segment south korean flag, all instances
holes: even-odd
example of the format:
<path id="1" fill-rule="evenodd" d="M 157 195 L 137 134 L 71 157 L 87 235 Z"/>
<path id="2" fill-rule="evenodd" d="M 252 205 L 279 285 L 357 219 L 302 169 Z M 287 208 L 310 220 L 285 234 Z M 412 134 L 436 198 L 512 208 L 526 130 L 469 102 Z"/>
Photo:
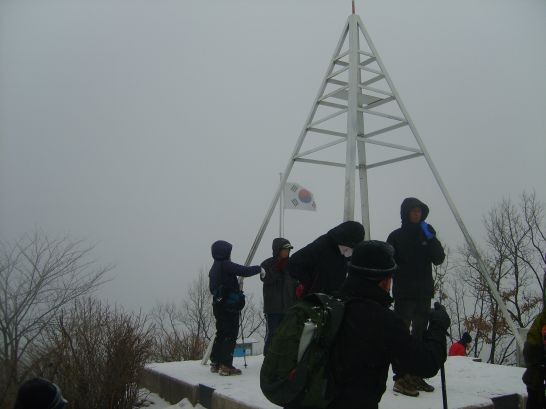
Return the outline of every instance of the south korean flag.
<path id="1" fill-rule="evenodd" d="M 294 209 L 301 210 L 316 211 L 316 204 L 312 192 L 311 192 L 300 185 L 296 183 L 289 183 L 291 182 L 285 184 L 284 193 L 284 209 Z"/>

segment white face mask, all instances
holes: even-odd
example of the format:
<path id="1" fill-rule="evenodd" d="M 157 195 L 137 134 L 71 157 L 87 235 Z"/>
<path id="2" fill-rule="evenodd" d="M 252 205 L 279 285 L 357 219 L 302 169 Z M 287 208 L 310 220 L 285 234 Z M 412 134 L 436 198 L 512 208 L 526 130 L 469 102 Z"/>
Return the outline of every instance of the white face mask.
<path id="1" fill-rule="evenodd" d="M 341 254 L 345 256 L 346 258 L 350 258 L 352 256 L 353 250 L 352 248 L 345 246 L 341 245 L 337 246 L 339 247 Z"/>

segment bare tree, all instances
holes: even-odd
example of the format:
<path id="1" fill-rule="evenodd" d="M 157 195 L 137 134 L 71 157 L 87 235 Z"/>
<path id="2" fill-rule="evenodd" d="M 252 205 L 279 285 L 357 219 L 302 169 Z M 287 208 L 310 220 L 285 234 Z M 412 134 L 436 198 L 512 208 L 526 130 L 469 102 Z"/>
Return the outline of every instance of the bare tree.
<path id="1" fill-rule="evenodd" d="M 252 295 L 247 298 L 245 306 L 241 312 L 240 321 L 240 326 L 239 337 L 244 338 L 250 337 L 255 334 L 261 336 L 265 333 L 265 317 L 263 314 L 263 308 L 258 308 L 254 302 L 254 298 Z"/>
<path id="2" fill-rule="evenodd" d="M 210 340 L 213 334 L 214 328 L 214 319 L 212 309 L 212 297 L 209 290 L 208 279 L 203 268 L 201 269 L 198 276 L 189 288 L 182 305 L 184 314 L 186 331 L 192 340 L 192 355 L 197 359 L 201 357 L 206 346 L 206 341 Z"/>
<path id="3" fill-rule="evenodd" d="M 544 205 L 537 201 L 534 193 L 523 192 L 517 205 L 509 199 L 504 199 L 492 209 L 484 220 L 486 239 L 482 250 L 494 284 L 515 323 L 521 327 L 528 326 L 541 307 L 543 288 L 541 273 L 544 267 L 543 255 L 546 248 L 544 221 Z M 476 261 L 467 247 L 462 250 L 463 262 L 458 275 L 466 290 L 462 294 L 470 296 L 470 301 L 461 297 L 460 285 L 458 289 L 459 305 L 468 310 L 465 314 L 465 327 L 478 333 L 475 339 L 475 354 L 486 344 L 489 351 L 488 362 L 501 364 L 514 361 L 515 345 L 514 338 L 489 288 L 479 273 Z"/>
<path id="4" fill-rule="evenodd" d="M 157 304 L 153 309 L 150 316 L 154 323 L 155 341 L 153 359 L 158 362 L 167 362 L 184 360 L 184 337 L 185 337 L 183 325 L 184 320 L 181 310 L 176 304 L 172 303 L 167 303 Z"/>
<path id="5" fill-rule="evenodd" d="M 444 248 L 446 255 L 445 259 L 443 263 L 439 265 L 433 265 L 433 276 L 434 290 L 435 298 L 442 304 L 446 303 L 448 296 L 447 290 L 448 280 L 450 273 L 453 269 L 453 267 L 450 263 L 450 253 L 448 248 Z"/>
<path id="6" fill-rule="evenodd" d="M 461 282 L 461 278 L 457 263 L 453 264 L 451 260 L 451 251 L 446 246 L 445 250 L 446 256 L 444 261 L 441 265 L 433 266 L 433 271 L 434 289 L 435 297 L 441 304 L 445 306 L 451 318 L 451 327 L 449 330 L 449 334 L 452 339 L 460 339 L 463 332 L 467 330 L 466 321 L 466 306 L 465 301 L 467 293 L 465 287 Z"/>
<path id="7" fill-rule="evenodd" d="M 172 303 L 165 303 L 156 305 L 151 314 L 156 334 L 156 342 L 155 359 L 161 361 L 192 360 L 201 358 L 207 345 L 213 334 L 214 328 L 214 319 L 212 311 L 212 298 L 208 286 L 208 281 L 202 268 L 198 275 L 187 290 L 185 297 L 179 305 Z"/>
<path id="8" fill-rule="evenodd" d="M 154 323 L 156 343 L 154 354 L 154 360 L 159 361 L 195 360 L 202 358 L 208 343 L 215 333 L 215 321 L 212 310 L 212 297 L 209 290 L 207 276 L 202 268 L 188 289 L 184 299 L 178 304 L 173 302 L 156 304 L 150 316 Z M 240 321 L 239 336 L 247 338 L 255 334 L 263 334 L 265 321 L 260 309 L 256 307 L 252 295 L 246 298 L 246 305 L 241 312 Z"/>
<path id="9" fill-rule="evenodd" d="M 105 275 L 110 267 L 95 268 L 96 262 L 90 258 L 93 247 L 87 247 L 80 241 L 73 242 L 66 238 L 50 240 L 43 232 L 37 232 L 32 235 L 27 235 L 12 244 L 0 242 L 0 333 L 2 337 L 0 348 L 0 403 L 26 374 L 25 357 L 27 351 L 50 323 L 57 311 L 76 299 L 92 292 L 105 281 Z"/>
<path id="10" fill-rule="evenodd" d="M 525 192 L 521 195 L 520 206 L 523 216 L 524 222 L 528 228 L 530 245 L 534 251 L 529 252 L 531 262 L 526 259 L 521 259 L 532 272 L 538 285 L 540 286 L 542 294 L 544 294 L 544 283 L 542 277 L 542 271 L 546 271 L 544 268 L 546 261 L 546 239 L 545 210 L 544 205 L 536 199 L 536 195 L 534 191 L 530 193 Z"/>

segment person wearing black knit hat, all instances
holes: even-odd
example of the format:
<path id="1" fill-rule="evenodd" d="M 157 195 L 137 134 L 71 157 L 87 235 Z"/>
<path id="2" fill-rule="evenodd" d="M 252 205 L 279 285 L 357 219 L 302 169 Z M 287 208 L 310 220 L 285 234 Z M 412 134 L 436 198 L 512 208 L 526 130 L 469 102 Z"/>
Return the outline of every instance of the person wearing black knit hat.
<path id="1" fill-rule="evenodd" d="M 63 397 L 60 388 L 55 384 L 43 378 L 37 378 L 39 377 L 26 380 L 19 388 L 15 404 L 14 409 L 62 409 L 66 407 L 68 402 Z"/>
<path id="2" fill-rule="evenodd" d="M 397 267 L 392 246 L 382 241 L 366 241 L 355 246 L 352 257 L 348 265 L 348 275 L 340 289 L 340 296 L 346 300 L 345 314 L 333 348 L 329 363 L 334 381 L 334 398 L 329 407 L 346 409 L 377 408 L 386 387 L 389 366 L 393 361 L 403 370 L 426 377 L 434 376 L 446 358 L 446 332 L 451 320 L 441 305 L 430 312 L 429 326 L 422 340 L 411 336 L 409 331 L 402 319 L 389 309 L 392 299 L 389 294 L 393 275 Z"/>
<path id="3" fill-rule="evenodd" d="M 467 356 L 467 352 L 470 348 L 470 345 L 472 341 L 472 338 L 468 332 L 464 332 L 461 338 L 458 342 L 453 343 L 449 349 L 448 356 Z"/>

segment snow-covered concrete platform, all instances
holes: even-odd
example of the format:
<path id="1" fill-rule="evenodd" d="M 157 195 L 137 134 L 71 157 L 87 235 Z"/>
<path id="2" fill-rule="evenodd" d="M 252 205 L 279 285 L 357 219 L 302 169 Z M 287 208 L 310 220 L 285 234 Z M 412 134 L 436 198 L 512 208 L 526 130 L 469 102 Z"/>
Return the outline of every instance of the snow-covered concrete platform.
<path id="1" fill-rule="evenodd" d="M 263 396 L 259 387 L 259 373 L 263 356 L 246 357 L 248 366 L 245 370 L 242 358 L 236 358 L 234 364 L 243 370 L 243 375 L 224 377 L 211 373 L 208 366 L 204 366 L 198 361 L 160 363 L 148 365 L 142 381 L 143 386 L 156 393 L 166 400 L 175 403 L 186 397 L 194 404 L 199 403 L 208 409 L 267 409 L 279 407 L 271 403 Z M 501 409 L 523 409 L 527 390 L 521 380 L 524 368 L 487 364 L 473 361 L 469 358 L 461 357 L 449 357 L 445 365 L 448 407 L 454 409 L 488 408 Z M 439 409 L 443 408 L 440 373 L 427 381 L 437 389 L 431 393 L 420 392 L 420 397 L 414 398 L 392 392 L 392 373 L 389 377 L 386 391 L 379 405 L 380 409 Z"/>

